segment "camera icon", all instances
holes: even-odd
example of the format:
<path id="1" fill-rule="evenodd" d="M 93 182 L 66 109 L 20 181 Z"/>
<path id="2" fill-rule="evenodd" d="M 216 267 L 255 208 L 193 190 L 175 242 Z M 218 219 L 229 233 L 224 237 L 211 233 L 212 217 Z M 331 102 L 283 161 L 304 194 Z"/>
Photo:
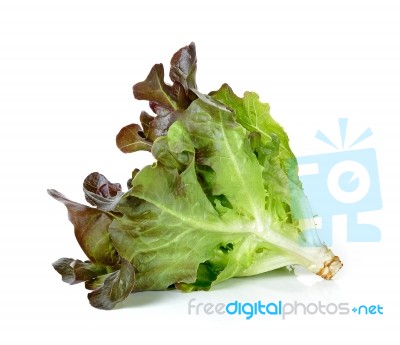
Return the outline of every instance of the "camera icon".
<path id="1" fill-rule="evenodd" d="M 318 230 L 320 239 L 328 245 L 332 245 L 332 220 L 334 216 L 346 214 L 347 218 L 347 242 L 379 242 L 381 237 L 380 230 L 373 224 L 359 224 L 358 215 L 362 212 L 374 211 L 382 208 L 382 203 L 376 154 L 373 148 L 352 150 L 300 157 L 297 158 L 299 169 L 299 175 L 305 193 L 309 201 L 314 214 L 319 217 L 320 223 Z M 297 218 L 295 207 L 293 216 Z"/>

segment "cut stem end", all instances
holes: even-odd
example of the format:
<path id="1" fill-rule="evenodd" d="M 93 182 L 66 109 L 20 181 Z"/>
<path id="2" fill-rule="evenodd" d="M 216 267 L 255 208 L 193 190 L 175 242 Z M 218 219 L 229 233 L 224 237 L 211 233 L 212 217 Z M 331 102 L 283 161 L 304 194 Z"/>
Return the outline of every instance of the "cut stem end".
<path id="1" fill-rule="evenodd" d="M 324 265 L 316 274 L 327 280 L 329 280 L 341 269 L 343 265 L 338 256 L 333 256 L 331 259 L 324 262 Z"/>

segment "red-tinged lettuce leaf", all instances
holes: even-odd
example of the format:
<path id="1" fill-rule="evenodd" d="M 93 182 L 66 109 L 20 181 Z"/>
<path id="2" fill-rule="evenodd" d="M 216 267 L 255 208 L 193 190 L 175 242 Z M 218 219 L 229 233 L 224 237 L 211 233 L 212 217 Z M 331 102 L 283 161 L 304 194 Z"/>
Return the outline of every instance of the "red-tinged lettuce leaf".
<path id="1" fill-rule="evenodd" d="M 108 273 L 110 268 L 107 268 L 106 266 L 90 263 L 92 262 L 70 259 L 72 258 L 61 258 L 52 264 L 55 270 L 62 276 L 62 280 L 70 285 L 79 283 L 94 279 L 99 276 L 101 276 Z"/>
<path id="2" fill-rule="evenodd" d="M 145 138 L 142 129 L 139 125 L 135 124 L 131 124 L 122 128 L 118 134 L 116 138 L 116 143 L 119 149 L 124 153 L 130 153 L 142 150 L 147 151 L 151 151 L 152 143 Z"/>
<path id="3" fill-rule="evenodd" d="M 171 59 L 170 70 L 169 74 L 173 84 L 172 86 L 165 83 L 164 78 L 164 68 L 162 64 L 155 64 L 145 80 L 134 85 L 133 90 L 134 97 L 139 100 L 147 100 L 161 107 L 163 112 L 173 111 L 179 109 L 186 109 L 196 97 L 190 93 L 190 89 L 197 89 L 196 80 L 197 60 L 195 44 L 192 42 L 189 46 L 185 46 L 176 52 Z M 156 110 L 155 113 L 159 114 Z"/>
<path id="4" fill-rule="evenodd" d="M 173 82 L 177 82 L 182 85 L 187 95 L 190 89 L 197 89 L 196 80 L 197 60 L 195 43 L 192 42 L 191 44 L 180 49 L 174 54 L 171 60 L 170 77 Z"/>
<path id="5" fill-rule="evenodd" d="M 167 114 L 163 116 L 159 116 L 155 117 L 153 121 L 150 124 L 150 126 L 148 136 L 149 140 L 153 141 L 153 142 L 158 138 L 166 135 L 169 128 L 175 121 L 179 118 L 180 114 L 178 111 L 174 111 Z"/>
<path id="6" fill-rule="evenodd" d="M 172 86 L 171 91 L 171 95 L 176 102 L 179 109 L 186 109 L 191 103 L 192 99 L 188 98 L 185 90 L 179 82 L 175 82 Z M 176 110 L 170 108 L 167 104 L 167 106 L 161 104 L 154 101 L 150 101 L 149 104 L 150 107 L 155 114 L 159 116 L 164 116 Z M 192 98 L 195 99 L 196 97 Z"/>
<path id="7" fill-rule="evenodd" d="M 191 103 L 191 102 L 197 98 L 190 90 L 186 91 L 184 87 L 177 81 L 175 81 L 172 86 L 172 91 L 174 95 L 175 100 L 176 99 L 180 109 L 186 109 Z"/>
<path id="8" fill-rule="evenodd" d="M 86 177 L 83 183 L 83 187 L 87 190 L 98 195 L 100 195 L 106 198 L 113 197 L 117 195 L 123 189 L 119 183 L 112 183 L 103 175 L 97 172 L 93 172 Z M 86 200 L 93 205 L 96 205 L 90 200 Z"/>
<path id="9" fill-rule="evenodd" d="M 69 219 L 74 226 L 75 234 L 76 238 L 82 249 L 91 262 L 108 266 L 113 266 L 117 264 L 119 260 L 118 254 L 112 242 L 108 231 L 110 225 L 113 220 L 113 216 L 109 213 L 74 202 L 68 199 L 62 194 L 55 190 L 52 189 L 48 190 L 49 195 L 66 206 Z"/>
<path id="10" fill-rule="evenodd" d="M 123 193 L 122 192 L 122 186 L 118 183 L 112 183 L 103 175 L 97 172 L 93 172 L 86 177 L 83 183 L 83 189 L 85 194 L 85 198 L 91 205 L 95 206 L 100 209 L 106 211 L 112 211 L 115 207 Z"/>
<path id="11" fill-rule="evenodd" d="M 149 106 L 154 113 L 158 116 L 164 116 L 174 111 L 170 109 L 172 108 L 166 107 L 163 105 L 153 101 L 149 101 Z"/>
<path id="12" fill-rule="evenodd" d="M 151 150 L 151 143 L 161 136 L 165 136 L 168 129 L 177 119 L 175 111 L 187 109 L 191 103 L 198 96 L 192 91 L 197 88 L 195 78 L 196 74 L 197 62 L 196 52 L 194 42 L 188 46 L 185 46 L 175 53 L 171 61 L 170 76 L 173 82 L 173 85 L 166 84 L 164 80 L 164 68 L 162 64 L 157 64 L 153 66 L 150 72 L 145 80 L 134 85 L 133 92 L 135 98 L 141 100 L 148 100 L 150 107 L 157 116 L 153 117 L 146 112 L 142 112 L 140 116 L 140 121 L 144 130 L 134 123 L 123 128 L 117 136 L 117 146 L 125 153 L 129 153 L 141 150 Z"/>
<path id="13" fill-rule="evenodd" d="M 171 111 L 178 109 L 179 107 L 173 94 L 172 87 L 164 82 L 164 69 L 162 64 L 157 64 L 152 67 L 150 72 L 145 80 L 134 85 L 133 90 L 134 97 L 139 100 L 146 100 L 154 102 L 161 105 L 165 108 Z"/>
<path id="14" fill-rule="evenodd" d="M 143 130 L 144 135 L 147 139 L 148 135 L 151 121 L 155 118 L 143 110 L 140 115 L 140 120 Z"/>
<path id="15" fill-rule="evenodd" d="M 114 308 L 116 304 L 127 298 L 134 288 L 135 282 L 135 269 L 128 261 L 122 260 L 119 270 L 112 273 L 107 276 L 102 286 L 93 291 L 88 294 L 89 301 L 92 306 L 100 309 L 109 310 Z M 94 285 L 88 285 L 92 287 Z"/>

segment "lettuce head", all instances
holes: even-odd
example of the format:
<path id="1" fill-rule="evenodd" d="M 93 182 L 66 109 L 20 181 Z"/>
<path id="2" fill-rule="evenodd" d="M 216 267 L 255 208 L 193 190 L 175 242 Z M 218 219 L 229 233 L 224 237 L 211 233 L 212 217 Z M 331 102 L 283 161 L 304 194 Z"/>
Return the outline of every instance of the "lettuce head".
<path id="1" fill-rule="evenodd" d="M 49 194 L 67 207 L 69 219 L 74 226 L 76 238 L 88 260 L 84 261 L 67 258 L 60 259 L 52 264 L 64 281 L 70 284 L 85 282 L 85 286 L 92 291 L 88 295 L 91 306 L 103 309 L 111 309 L 133 292 L 174 288 L 184 291 L 209 290 L 213 285 L 233 277 L 249 276 L 288 266 L 301 265 L 325 279 L 331 279 L 343 264 L 317 237 L 312 213 L 298 177 L 297 161 L 289 145 L 288 136 L 280 125 L 271 117 L 269 105 L 261 102 L 257 93 L 247 92 L 239 98 L 226 83 L 218 90 L 205 94 L 199 91 L 196 84 L 197 59 L 195 45 L 191 43 L 178 51 L 172 56 L 169 76 L 172 84 L 165 83 L 163 64 L 154 65 L 146 79 L 132 86 L 135 99 L 148 101 L 153 114 L 140 113 L 140 124 L 130 124 L 121 129 L 116 138 L 116 144 L 122 152 L 150 151 L 154 158 L 154 163 L 140 170 L 134 169 L 128 181 L 128 190 L 124 193 L 120 184 L 111 182 L 97 172 L 91 174 L 84 180 L 83 187 L 86 200 L 91 206 L 73 202 L 55 190 L 49 190 Z"/>

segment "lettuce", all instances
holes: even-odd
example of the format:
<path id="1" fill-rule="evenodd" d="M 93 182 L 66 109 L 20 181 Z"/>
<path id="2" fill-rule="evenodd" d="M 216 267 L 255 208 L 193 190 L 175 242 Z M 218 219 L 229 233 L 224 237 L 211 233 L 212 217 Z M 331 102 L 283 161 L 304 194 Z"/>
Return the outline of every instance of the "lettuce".
<path id="1" fill-rule="evenodd" d="M 144 112 L 140 114 L 141 125 L 131 124 L 121 129 L 116 138 L 116 144 L 122 152 L 150 151 L 156 160 L 153 165 L 134 170 L 128 182 L 129 191 L 123 192 L 120 184 L 110 182 L 100 173 L 92 173 L 86 178 L 83 185 L 86 199 L 94 208 L 71 201 L 55 190 L 49 190 L 49 194 L 67 207 L 70 221 L 74 224 L 76 238 L 89 261 L 83 261 L 66 258 L 59 259 L 53 265 L 64 281 L 70 284 L 84 282 L 87 288 L 93 290 L 88 296 L 90 303 L 97 308 L 110 309 L 123 300 L 132 292 L 151 290 L 165 290 L 173 287 L 183 291 L 208 290 L 215 284 L 233 277 L 254 275 L 287 266 L 300 265 L 326 279 L 331 279 L 342 265 L 338 257 L 318 240 L 312 214 L 298 177 L 296 159 L 290 148 L 288 138 L 282 127 L 271 117 L 268 104 L 260 102 L 257 93 L 247 92 L 240 99 L 226 83 L 217 91 L 205 94 L 198 91 L 196 83 L 197 60 L 195 47 L 194 42 L 176 52 L 172 58 L 170 71 L 171 85 L 164 82 L 164 67 L 156 63 L 145 80 L 134 85 L 133 92 L 136 99 L 148 101 L 154 115 Z"/>

